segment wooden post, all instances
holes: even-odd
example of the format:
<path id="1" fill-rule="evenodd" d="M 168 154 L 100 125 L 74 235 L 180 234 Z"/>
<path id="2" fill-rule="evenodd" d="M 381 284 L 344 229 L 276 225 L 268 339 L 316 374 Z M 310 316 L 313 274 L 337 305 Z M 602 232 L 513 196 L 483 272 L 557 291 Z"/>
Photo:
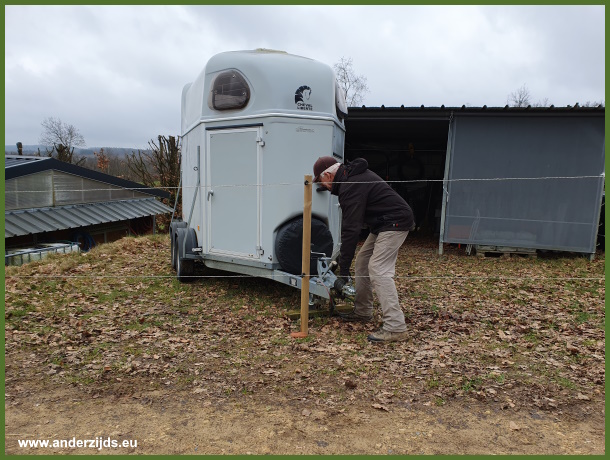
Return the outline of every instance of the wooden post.
<path id="1" fill-rule="evenodd" d="M 291 336 L 297 338 L 302 338 L 307 337 L 308 333 L 309 305 L 309 287 L 310 269 L 311 247 L 311 220 L 312 198 L 312 175 L 305 175 L 304 190 L 303 234 L 302 259 L 301 303 L 301 328 L 300 332 L 292 333 Z"/>

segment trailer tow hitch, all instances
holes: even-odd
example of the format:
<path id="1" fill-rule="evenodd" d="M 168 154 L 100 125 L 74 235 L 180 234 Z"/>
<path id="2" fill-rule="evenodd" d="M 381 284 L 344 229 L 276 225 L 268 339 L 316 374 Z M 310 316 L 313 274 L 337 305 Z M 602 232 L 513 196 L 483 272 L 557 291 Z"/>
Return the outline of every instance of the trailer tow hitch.
<path id="1" fill-rule="evenodd" d="M 316 283 L 324 286 L 329 293 L 330 307 L 330 314 L 332 315 L 336 314 L 335 309 L 335 298 L 346 299 L 353 302 L 355 297 L 356 291 L 351 281 L 344 285 L 339 293 L 334 287 L 337 277 L 334 272 L 338 266 L 337 262 L 328 257 L 325 257 L 325 253 L 312 253 L 312 254 L 324 256 L 317 259 L 317 267 L 318 275 L 316 278 Z"/>

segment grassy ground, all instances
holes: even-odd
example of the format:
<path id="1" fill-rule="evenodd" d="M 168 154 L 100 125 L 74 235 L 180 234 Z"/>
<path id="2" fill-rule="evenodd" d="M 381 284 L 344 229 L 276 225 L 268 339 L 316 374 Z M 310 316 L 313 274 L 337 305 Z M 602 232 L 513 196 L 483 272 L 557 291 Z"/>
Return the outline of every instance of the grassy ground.
<path id="1" fill-rule="evenodd" d="M 311 318 L 309 338 L 292 340 L 289 332 L 298 330 L 298 322 L 289 319 L 285 312 L 299 308 L 300 292 L 269 280 L 233 276 L 224 272 L 197 272 L 205 275 L 186 285 L 177 282 L 169 264 L 169 238 L 161 236 L 124 239 L 94 248 L 90 253 L 62 255 L 20 267 L 7 267 L 5 300 L 6 382 L 7 401 L 46 385 L 67 384 L 93 395 L 136 395 L 152 389 L 171 389 L 209 400 L 239 401 L 254 396 L 260 401 L 309 399 L 324 407 L 340 410 L 355 401 L 363 401 L 382 411 L 409 406 L 443 406 L 449 402 L 475 400 L 505 411 L 537 409 L 555 413 L 572 412 L 584 415 L 603 406 L 605 378 L 605 314 L 604 253 L 599 253 L 593 262 L 577 255 L 549 254 L 534 258 L 481 258 L 465 255 L 463 248 L 446 246 L 444 256 L 437 255 L 437 242 L 410 236 L 400 252 L 396 280 L 410 335 L 408 342 L 381 345 L 367 343 L 366 336 L 375 326 L 346 324 L 333 317 Z"/>

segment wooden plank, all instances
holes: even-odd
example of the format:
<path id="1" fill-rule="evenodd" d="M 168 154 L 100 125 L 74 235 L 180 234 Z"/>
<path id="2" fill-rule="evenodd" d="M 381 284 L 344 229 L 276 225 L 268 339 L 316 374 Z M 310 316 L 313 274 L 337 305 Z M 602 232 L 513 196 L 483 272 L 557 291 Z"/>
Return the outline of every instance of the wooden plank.
<path id="1" fill-rule="evenodd" d="M 525 256 L 529 258 L 537 258 L 537 253 L 536 249 L 530 248 L 524 248 L 503 246 L 475 245 L 476 253 L 477 257 L 483 258 L 488 257 L 496 257 L 500 256 L 505 257 L 509 257 L 513 255 Z"/>

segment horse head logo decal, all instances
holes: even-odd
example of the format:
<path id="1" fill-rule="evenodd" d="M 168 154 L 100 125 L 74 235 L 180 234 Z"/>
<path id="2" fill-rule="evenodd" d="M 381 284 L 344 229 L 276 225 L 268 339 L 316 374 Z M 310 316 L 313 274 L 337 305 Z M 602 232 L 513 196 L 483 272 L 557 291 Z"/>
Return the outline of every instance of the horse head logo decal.
<path id="1" fill-rule="evenodd" d="M 298 109 L 307 110 L 312 110 L 312 105 L 305 102 L 310 99 L 312 90 L 309 86 L 303 85 L 298 88 L 295 93 L 295 101 Z"/>

